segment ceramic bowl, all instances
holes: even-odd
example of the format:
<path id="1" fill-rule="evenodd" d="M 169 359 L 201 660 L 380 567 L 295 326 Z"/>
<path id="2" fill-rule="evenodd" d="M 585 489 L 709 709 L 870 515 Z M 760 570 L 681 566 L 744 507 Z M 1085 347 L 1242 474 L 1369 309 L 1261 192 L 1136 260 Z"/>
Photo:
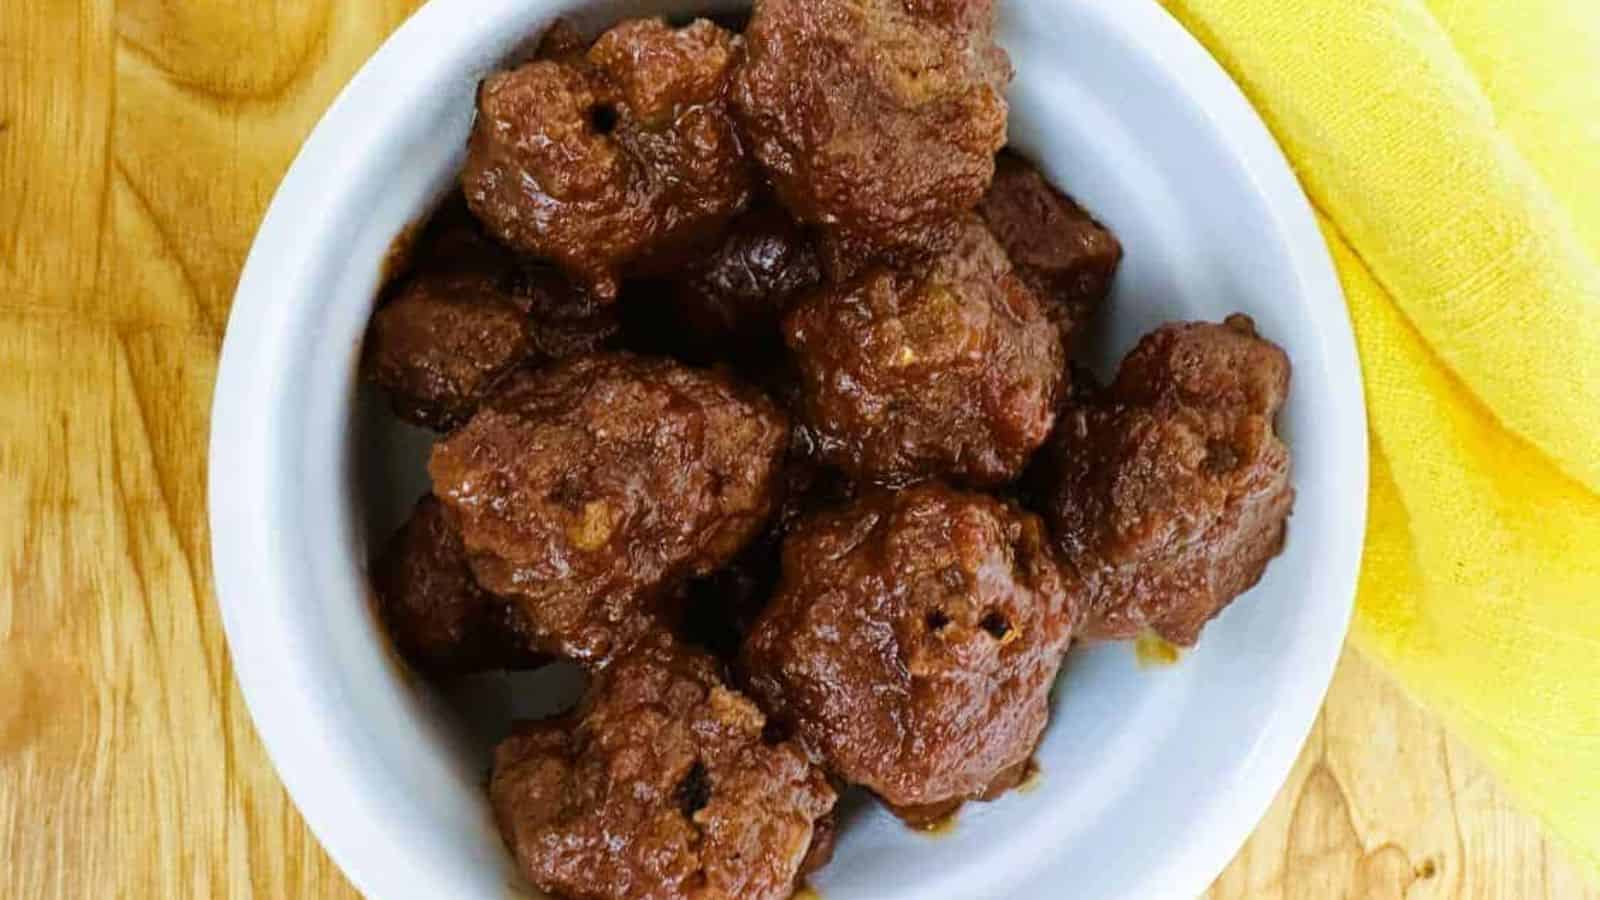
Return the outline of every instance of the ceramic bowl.
<path id="1" fill-rule="evenodd" d="M 1293 358 L 1293 390 L 1280 425 L 1293 454 L 1297 503 L 1286 549 L 1261 582 L 1208 628 L 1199 647 L 1171 667 L 1142 667 L 1127 644 L 1074 651 L 1064 669 L 1032 789 L 966 808 L 951 831 L 933 838 L 906 830 L 861 797 L 847 797 L 837 857 L 811 884 L 827 900 L 1189 896 L 1202 890 L 1238 849 L 1285 778 L 1320 705 L 1347 629 L 1364 529 L 1367 453 L 1359 370 L 1342 296 L 1307 202 L 1269 133 L 1219 66 L 1151 0 L 1003 0 L 1003 39 L 1018 72 L 1011 93 L 1011 141 L 1117 232 L 1127 249 L 1096 363 L 1107 368 L 1144 332 L 1169 319 L 1212 319 L 1243 310 Z M 522 0 L 434 0 L 406 23 L 353 79 L 304 146 L 267 213 L 237 289 L 216 385 L 210 464 L 211 521 L 217 587 L 235 669 L 260 734 L 305 820 L 353 883 L 369 897 L 502 899 L 525 888 L 497 834 L 484 797 L 489 748 L 512 717 L 554 710 L 577 686 L 572 670 L 469 680 L 440 693 L 411 677 L 390 653 L 369 600 L 366 560 L 424 488 L 422 464 L 429 436 L 394 424 L 356 379 L 361 342 L 389 244 L 448 188 L 461 161 L 479 78 L 526 53 L 530 38 L 559 13 L 593 29 L 623 16 L 710 11 L 743 3 Z"/>

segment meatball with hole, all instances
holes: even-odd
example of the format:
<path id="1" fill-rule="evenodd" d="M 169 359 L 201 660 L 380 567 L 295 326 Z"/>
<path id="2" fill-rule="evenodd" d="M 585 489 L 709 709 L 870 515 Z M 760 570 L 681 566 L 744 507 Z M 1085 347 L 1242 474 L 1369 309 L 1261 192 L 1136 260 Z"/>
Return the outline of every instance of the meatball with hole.
<path id="1" fill-rule="evenodd" d="M 827 860 L 834 828 L 829 815 L 837 797 L 824 776 L 793 744 L 764 740 L 765 719 L 753 702 L 725 684 L 719 665 L 708 656 L 653 636 L 597 674 L 576 711 L 564 718 L 525 726 L 497 748 L 489 796 L 502 833 L 527 878 L 539 888 L 560 897 L 719 900 L 780 900 L 793 894 L 798 876 Z"/>
<path id="2" fill-rule="evenodd" d="M 534 634 L 551 650 L 584 664 L 599 665 L 654 625 L 663 599 L 685 580 L 708 574 L 729 562 L 761 531 L 773 507 L 788 433 L 786 418 L 762 393 L 719 374 L 692 370 L 670 360 L 604 353 L 513 376 L 469 423 L 435 447 L 430 465 L 435 491 L 459 523 L 470 563 L 480 585 L 517 603 Z"/>
<path id="3" fill-rule="evenodd" d="M 621 275 L 654 274 L 671 269 L 718 238 L 723 226 L 748 205 L 754 175 L 723 99 L 740 40 L 735 35 L 704 19 L 678 29 L 654 18 L 620 22 L 580 52 L 568 29 L 544 41 L 545 57 L 489 77 L 481 84 L 462 182 L 469 205 L 493 235 L 522 253 L 553 261 L 603 302 L 617 298 Z"/>
<path id="4" fill-rule="evenodd" d="M 1000 245 L 975 218 L 967 218 L 956 246 L 930 263 L 908 271 L 877 267 L 857 279 L 810 292 L 785 317 L 785 336 L 801 381 L 798 415 L 816 445 L 819 456 L 857 480 L 902 484 L 937 476 L 975 486 L 993 486 L 1014 480 L 1051 432 L 1057 401 L 1067 382 L 1062 341 L 1032 293 L 1014 273 Z"/>
<path id="5" fill-rule="evenodd" d="M 1281 552 L 1294 499 L 1288 451 L 1273 423 L 1287 396 L 1291 368 L 1284 351 L 1259 336 L 1251 319 L 1237 314 L 1222 324 L 1198 323 L 1168 325 L 1146 337 L 1124 361 L 1112 386 L 1066 414 L 1042 457 L 1044 509 L 1063 557 L 1097 588 L 1084 634 L 1099 639 L 1127 639 L 1149 631 L 1178 646 L 1193 646 L 1206 623 L 1259 580 L 1270 560 Z"/>
<path id="6" fill-rule="evenodd" d="M 993 176 L 993 156 L 1005 142 L 1008 110 L 1003 94 L 1012 74 L 1008 57 L 994 42 L 994 2 L 988 0 L 765 0 L 757 5 L 745 35 L 747 53 L 734 78 L 732 101 L 754 152 L 785 205 L 801 222 L 821 226 L 851 250 L 827 257 L 881 254 L 901 262 L 946 249 L 956 237 L 959 217 L 979 203 Z"/>
<path id="7" fill-rule="evenodd" d="M 838 777 L 873 791 L 910 821 L 920 822 L 1015 783 L 1047 724 L 1047 697 L 1073 634 L 1082 596 L 1052 558 L 1044 525 L 1036 516 L 995 498 L 931 483 L 899 491 L 880 490 L 801 523 L 784 544 L 781 582 L 742 649 L 741 667 L 752 695 Z"/>

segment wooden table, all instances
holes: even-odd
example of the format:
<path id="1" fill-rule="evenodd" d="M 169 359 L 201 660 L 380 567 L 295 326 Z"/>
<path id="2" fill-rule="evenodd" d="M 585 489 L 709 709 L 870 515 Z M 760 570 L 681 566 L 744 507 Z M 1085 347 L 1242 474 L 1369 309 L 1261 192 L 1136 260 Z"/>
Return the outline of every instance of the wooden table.
<path id="1" fill-rule="evenodd" d="M 325 897 L 353 893 L 307 831 L 273 774 L 235 686 L 212 592 L 205 509 L 205 454 L 210 393 L 232 289 L 259 218 L 298 145 L 342 84 L 414 5 L 412 0 L 7 0 L 0 13 L 0 559 L 0 897 Z M 1317 728 L 1282 794 L 1254 837 L 1211 891 L 1214 897 L 1598 897 L 1461 747 L 1357 654 L 1347 653 Z"/>

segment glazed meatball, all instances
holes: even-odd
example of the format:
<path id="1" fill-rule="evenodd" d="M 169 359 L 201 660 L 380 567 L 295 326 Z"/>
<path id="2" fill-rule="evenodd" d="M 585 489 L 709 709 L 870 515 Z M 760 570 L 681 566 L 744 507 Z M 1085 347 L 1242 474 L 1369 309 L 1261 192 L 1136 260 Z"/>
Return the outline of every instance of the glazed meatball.
<path id="1" fill-rule="evenodd" d="M 779 320 L 792 298 L 823 280 L 818 258 L 811 237 L 776 204 L 769 201 L 755 207 L 732 223 L 720 245 L 704 258 L 695 262 L 674 286 L 674 302 L 684 322 L 700 340 L 737 350 L 741 344 L 762 343 L 768 337 L 777 338 Z"/>
<path id="2" fill-rule="evenodd" d="M 998 156 L 993 184 L 977 210 L 1005 249 L 1019 277 L 1039 296 L 1049 318 L 1059 326 L 1064 341 L 1099 308 L 1106 298 L 1122 257 L 1122 247 L 1115 237 L 1070 198 L 1056 189 L 1037 168 L 1020 156 L 1007 152 Z"/>
<path id="3" fill-rule="evenodd" d="M 473 578 L 459 532 L 452 526 L 436 498 L 428 496 L 419 501 L 409 520 L 390 540 L 372 567 L 372 580 L 383 619 L 398 651 L 413 667 L 427 675 L 442 676 L 492 670 L 534 668 L 544 660 L 531 650 L 518 615 L 507 603 L 481 589 Z"/>
<path id="4" fill-rule="evenodd" d="M 998 783 L 1014 783 L 1046 726 L 1048 693 L 1069 644 L 1082 599 L 1052 558 L 1043 524 L 1038 518 L 998 499 L 930 483 L 896 492 L 880 490 L 801 523 L 784 544 L 782 581 L 743 648 L 741 663 L 753 696 L 841 779 L 867 787 L 899 810 L 921 820 L 926 810 L 985 795 Z"/>
<path id="5" fill-rule="evenodd" d="M 936 475 L 983 487 L 1014 480 L 1051 431 L 1056 401 L 1065 384 L 1064 352 L 1059 337 L 1030 291 L 1018 280 L 998 243 L 975 218 L 968 218 L 953 250 L 915 271 L 878 268 L 853 281 L 820 289 L 801 300 L 785 320 L 785 336 L 801 376 L 800 418 L 816 440 L 820 456 L 856 479 L 898 484 Z"/>
<path id="6" fill-rule="evenodd" d="M 546 57 L 489 77 L 482 83 L 462 181 L 470 207 L 496 237 L 525 254 L 552 260 L 604 302 L 616 299 L 621 274 L 647 273 L 677 265 L 689 251 L 715 239 L 724 225 L 748 204 L 753 174 L 723 100 L 738 41 L 734 35 L 704 19 L 676 29 L 657 19 L 640 19 L 618 23 L 580 54 L 569 35 L 545 42 Z"/>
<path id="7" fill-rule="evenodd" d="M 1289 452 L 1274 430 L 1274 419 L 1288 392 L 1291 365 L 1282 350 L 1259 337 L 1249 318 L 1235 315 L 1222 324 L 1171 324 L 1146 337 L 1123 363 L 1115 382 L 1099 397 L 1065 415 L 1044 456 L 1049 475 L 1043 502 L 1058 545 L 1065 558 L 1097 587 L 1086 635 L 1111 639 L 1133 638 L 1147 629 L 1181 647 L 1195 644 L 1204 625 L 1259 579 L 1269 561 L 1281 551 L 1293 499 Z"/>
<path id="8" fill-rule="evenodd" d="M 1002 94 L 1012 75 L 1009 60 L 993 41 L 994 0 L 762 0 L 746 31 L 746 57 L 735 75 L 732 96 L 737 115 L 753 143 L 753 150 L 784 203 L 801 222 L 823 226 L 856 257 L 871 249 L 896 260 L 943 251 L 956 238 L 958 217 L 978 204 L 993 177 L 993 156 L 1005 142 L 1008 108 Z"/>
<path id="9" fill-rule="evenodd" d="M 610 342 L 620 332 L 620 319 L 551 268 L 521 262 L 479 234 L 462 209 L 448 202 L 418 242 L 412 273 L 402 281 L 371 319 L 364 347 L 363 376 L 388 392 L 395 414 L 410 423 L 446 431 L 466 421 L 501 379 L 520 365 L 534 365 L 592 351 Z"/>
<path id="10" fill-rule="evenodd" d="M 535 635 L 555 651 L 581 662 L 600 664 L 650 627 L 656 602 L 682 580 L 710 573 L 732 559 L 762 528 L 772 508 L 788 431 L 785 416 L 760 393 L 721 375 L 691 370 L 672 361 L 605 353 L 514 376 L 468 424 L 435 447 L 430 466 L 436 492 L 459 520 L 471 567 L 483 587 L 518 602 Z"/>
<path id="11" fill-rule="evenodd" d="M 366 339 L 363 365 L 367 379 L 387 391 L 395 415 L 409 423 L 446 431 L 468 418 L 498 381 L 526 360 L 531 352 L 526 317 L 492 282 L 420 275 L 405 285 L 372 317 Z"/>
<path id="12" fill-rule="evenodd" d="M 804 864 L 820 865 L 832 843 L 829 814 L 837 797 L 823 776 L 793 744 L 764 741 L 764 716 L 749 699 L 727 686 L 714 660 L 660 638 L 637 646 L 595 677 L 577 711 L 563 719 L 530 725 L 498 747 L 489 795 L 502 832 L 527 878 L 541 889 L 561 897 L 720 900 L 779 900 L 790 896 Z"/>
<path id="13" fill-rule="evenodd" d="M 1183 406 L 1214 412 L 1263 417 L 1269 426 L 1287 399 L 1292 368 L 1285 351 L 1259 335 L 1251 317 L 1235 313 L 1220 324 L 1202 322 L 1169 324 L 1144 337 L 1123 362 L 1109 391 L 1122 403 L 1168 408 Z"/>

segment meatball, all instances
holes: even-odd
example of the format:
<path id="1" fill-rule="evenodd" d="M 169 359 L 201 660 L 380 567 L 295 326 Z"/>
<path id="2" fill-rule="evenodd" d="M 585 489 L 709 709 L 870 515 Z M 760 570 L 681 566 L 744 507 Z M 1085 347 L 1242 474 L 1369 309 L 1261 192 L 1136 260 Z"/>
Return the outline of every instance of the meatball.
<path id="1" fill-rule="evenodd" d="M 1281 551 L 1293 502 L 1289 451 L 1274 431 L 1274 419 L 1288 392 L 1291 365 L 1282 350 L 1259 337 L 1249 318 L 1237 314 L 1222 324 L 1171 324 L 1146 337 L 1122 364 L 1116 381 L 1100 396 L 1066 414 L 1042 457 L 1048 474 L 1043 503 L 1063 557 L 1097 587 L 1085 635 L 1105 639 L 1131 638 L 1148 629 L 1180 647 L 1194 645 L 1204 625 L 1260 578 L 1268 562 Z"/>
<path id="2" fill-rule="evenodd" d="M 541 889 L 562 897 L 777 900 L 791 896 L 803 865 L 824 862 L 831 843 L 830 812 L 837 797 L 821 772 L 792 744 L 764 741 L 765 719 L 750 700 L 726 685 L 714 660 L 656 637 L 635 647 L 595 677 L 578 709 L 567 718 L 528 725 L 497 748 L 489 795 L 502 833 L 528 879 Z"/>
<path id="3" fill-rule="evenodd" d="M 785 337 L 799 369 L 801 392 L 798 415 L 817 443 L 819 455 L 854 478 L 895 484 L 938 475 L 982 487 L 1014 480 L 1051 431 L 1056 401 L 1067 380 L 1061 340 L 991 234 L 974 218 L 967 219 L 954 249 L 915 271 L 878 268 L 853 281 L 820 289 L 800 301 L 785 320 Z"/>
<path id="4" fill-rule="evenodd" d="M 1287 399 L 1292 368 L 1286 353 L 1275 344 L 1259 336 L 1252 318 L 1236 313 L 1220 324 L 1202 322 L 1169 324 L 1144 337 L 1123 362 L 1109 391 L 1120 402 L 1149 407 L 1190 407 L 1218 414 L 1251 415 L 1263 418 L 1270 434 L 1274 417 Z"/>
<path id="5" fill-rule="evenodd" d="M 899 491 L 874 491 L 845 507 L 807 519 L 790 535 L 783 548 L 782 581 L 743 647 L 741 664 L 752 694 L 840 779 L 867 787 L 894 807 L 920 820 L 927 809 L 987 795 L 995 784 L 1014 783 L 1046 724 L 1048 694 L 1073 634 L 1082 592 L 1068 581 L 1051 556 L 1044 525 L 1037 517 L 992 497 L 930 483 Z"/>
<path id="6" fill-rule="evenodd" d="M 1118 240 L 1070 198 L 1057 190 L 1036 167 L 1020 156 L 1007 152 L 998 156 L 993 184 L 977 210 L 1008 254 L 1019 277 L 1039 296 L 1049 318 L 1059 326 L 1065 342 L 1076 328 L 1089 319 L 1107 297 L 1123 255 Z"/>
<path id="7" fill-rule="evenodd" d="M 396 648 L 412 666 L 425 674 L 439 676 L 503 669 L 535 668 L 544 660 L 530 648 L 517 613 L 507 603 L 481 589 L 472 576 L 459 532 L 453 527 L 437 499 L 429 495 L 420 500 L 408 521 L 390 540 L 373 566 L 371 575 L 380 610 Z"/>
<path id="8" fill-rule="evenodd" d="M 770 335 L 775 341 L 781 316 L 795 295 L 820 283 L 823 277 L 811 237 L 776 204 L 769 202 L 757 206 L 731 224 L 721 244 L 706 257 L 694 263 L 674 286 L 675 304 L 686 325 L 703 341 L 737 348 L 739 344 L 760 343 Z"/>
<path id="9" fill-rule="evenodd" d="M 414 270 L 394 288 L 391 298 L 372 316 L 365 342 L 363 365 L 365 378 L 387 391 L 396 415 L 410 423 L 447 431 L 467 420 L 499 381 L 518 366 L 539 364 L 594 350 L 610 342 L 621 329 L 618 317 L 550 268 L 522 262 L 478 233 L 463 211 L 447 203 L 427 229 L 414 252 Z"/>
<path id="10" fill-rule="evenodd" d="M 735 75 L 731 98 L 754 152 L 785 205 L 801 222 L 823 226 L 833 237 L 854 248 L 845 257 L 873 249 L 899 261 L 944 250 L 957 237 L 959 216 L 977 205 L 991 181 L 994 155 L 1006 141 L 1007 105 L 1002 94 L 1012 75 L 1008 57 L 993 41 L 994 0 L 762 0 L 746 31 L 746 56 Z"/>
<path id="11" fill-rule="evenodd" d="M 569 32 L 544 43 L 548 55 L 514 70 L 493 74 L 482 83 L 462 181 L 471 208 L 493 234 L 522 253 L 552 260 L 604 302 L 616 299 L 620 273 L 647 273 L 677 265 L 692 250 L 716 239 L 722 227 L 748 204 L 754 175 L 723 101 L 738 42 L 735 36 L 705 19 L 679 29 L 655 19 L 623 21 L 600 36 L 585 52 L 575 51 Z"/>
<path id="12" fill-rule="evenodd" d="M 448 431 L 470 416 L 497 382 L 531 355 L 527 318 L 493 282 L 451 275 L 436 276 L 423 273 L 408 281 L 371 319 L 365 343 L 363 366 L 366 378 L 388 392 L 392 408 L 399 418 L 425 427 Z"/>
<path id="13" fill-rule="evenodd" d="M 759 392 L 720 375 L 692 370 L 670 361 L 619 354 L 589 356 L 514 376 L 468 424 L 435 447 L 430 466 L 436 492 L 459 520 L 471 567 L 483 587 L 518 603 L 534 634 L 555 651 L 581 662 L 600 664 L 650 627 L 659 601 L 684 579 L 709 574 L 729 561 L 761 530 L 772 508 L 788 430 L 785 416 Z"/>

